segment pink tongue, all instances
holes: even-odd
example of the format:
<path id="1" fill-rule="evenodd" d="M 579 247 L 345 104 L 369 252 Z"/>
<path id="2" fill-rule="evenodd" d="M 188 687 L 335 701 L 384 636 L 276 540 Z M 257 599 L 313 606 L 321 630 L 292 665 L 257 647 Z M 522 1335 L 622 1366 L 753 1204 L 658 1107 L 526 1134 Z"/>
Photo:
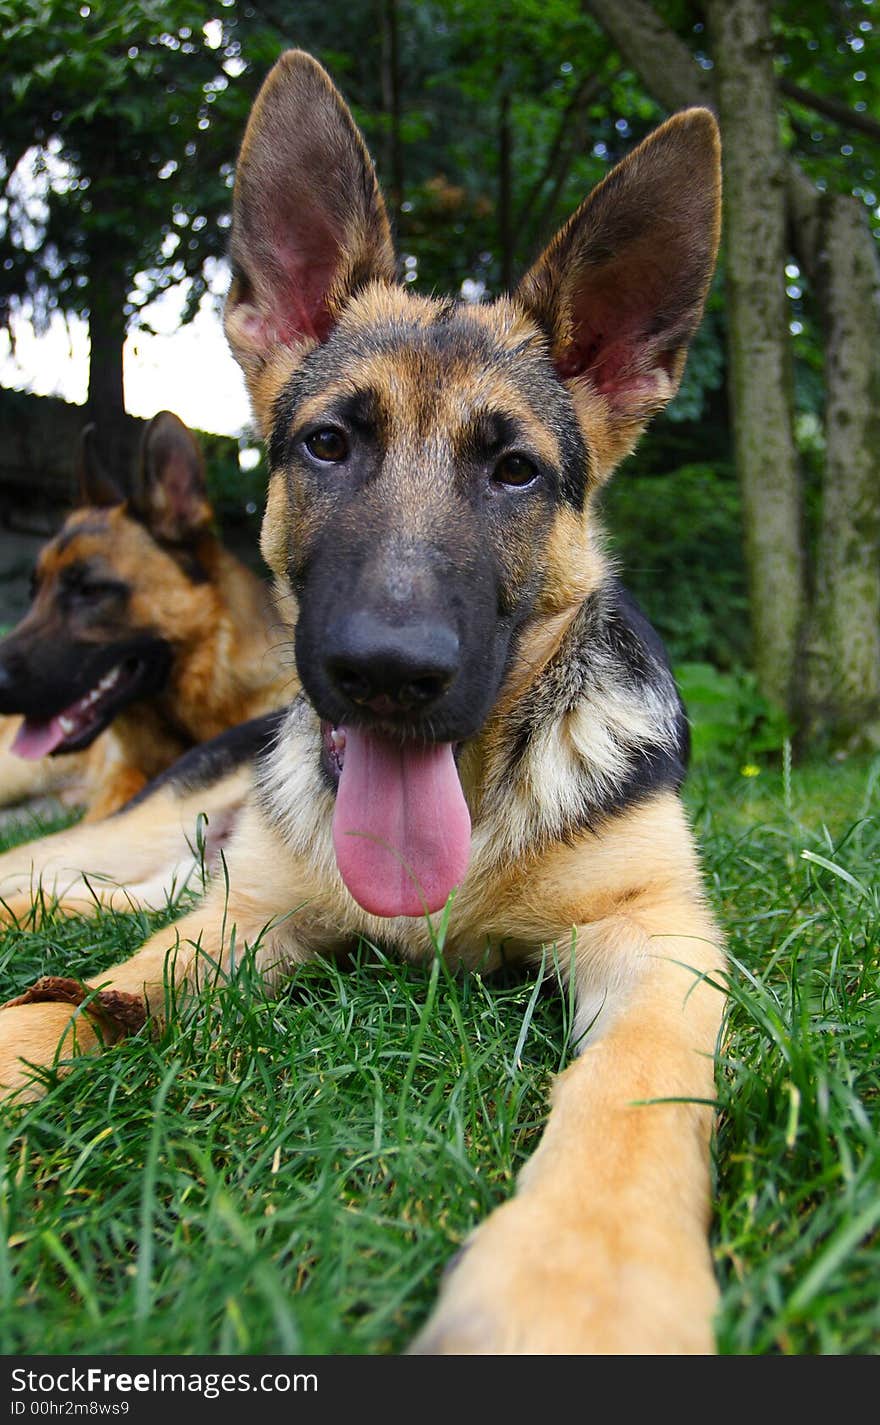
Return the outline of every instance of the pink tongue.
<path id="1" fill-rule="evenodd" d="M 338 867 L 348 891 L 364 910 L 381 917 L 417 916 L 442 909 L 453 887 L 464 878 L 470 854 L 470 818 L 457 773 L 451 744 L 401 744 L 346 726 L 344 757 L 333 822 L 333 837 Z"/>
<path id="2" fill-rule="evenodd" d="M 66 735 L 60 725 L 60 717 L 56 716 L 46 723 L 27 719 L 23 720 L 9 750 L 13 753 L 27 760 L 35 760 L 47 755 L 63 742 Z"/>

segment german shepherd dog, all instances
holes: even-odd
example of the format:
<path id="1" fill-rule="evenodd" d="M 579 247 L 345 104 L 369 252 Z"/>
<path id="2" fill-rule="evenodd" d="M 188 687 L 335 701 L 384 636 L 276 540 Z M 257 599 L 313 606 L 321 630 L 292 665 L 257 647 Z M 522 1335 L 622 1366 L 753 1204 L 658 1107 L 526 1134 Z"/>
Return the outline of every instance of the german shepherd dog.
<path id="1" fill-rule="evenodd" d="M 195 437 L 176 416 L 165 410 L 145 427 L 133 491 L 128 499 L 95 460 L 90 427 L 83 434 L 79 459 L 80 502 L 55 538 L 41 552 L 34 571 L 32 605 L 20 623 L 0 644 L 0 713 L 6 714 L 5 754 L 0 759 L 0 800 L 6 804 L 63 785 L 71 773 L 83 777 L 87 821 L 112 814 L 189 748 L 278 704 L 291 685 L 272 652 L 278 634 L 270 589 L 223 546 L 214 533 L 201 452 Z"/>
<path id="2" fill-rule="evenodd" d="M 710 1352 L 716 1291 L 707 1239 L 713 1054 L 722 1014 L 720 937 L 704 901 L 696 853 L 679 797 L 688 744 L 685 716 L 660 643 L 608 566 L 594 512 L 594 497 L 648 420 L 675 392 L 713 270 L 719 229 L 719 141 L 712 114 L 699 108 L 674 115 L 607 176 L 561 230 L 513 294 L 481 306 L 419 296 L 396 285 L 388 223 L 369 156 L 343 100 L 314 59 L 292 50 L 271 70 L 250 117 L 236 174 L 226 328 L 268 447 L 272 472 L 261 546 L 282 590 L 295 602 L 295 654 L 303 691 L 285 712 L 257 766 L 254 793 L 227 848 L 229 885 L 216 883 L 200 906 L 89 987 L 70 980 L 43 981 L 0 1012 L 0 1082 L 28 1085 L 21 1058 L 48 1065 L 58 1051 L 87 1053 L 162 1010 L 171 987 L 233 969 L 231 926 L 271 977 L 365 937 L 422 963 L 435 954 L 430 916 L 450 904 L 443 953 L 462 967 L 535 959 L 556 944 L 575 984 L 577 1057 L 555 1083 L 547 1128 L 514 1197 L 479 1226 L 447 1275 L 436 1307 L 412 1348 L 423 1353 Z"/>

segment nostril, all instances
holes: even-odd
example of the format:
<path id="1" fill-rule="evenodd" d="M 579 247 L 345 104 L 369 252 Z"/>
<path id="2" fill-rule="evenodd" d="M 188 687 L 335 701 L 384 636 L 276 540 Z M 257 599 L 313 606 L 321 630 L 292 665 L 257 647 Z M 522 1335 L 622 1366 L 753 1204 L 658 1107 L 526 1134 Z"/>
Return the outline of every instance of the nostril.
<path id="1" fill-rule="evenodd" d="M 346 697 L 357 703 L 362 703 L 368 701 L 372 694 L 372 690 L 369 679 L 361 671 L 344 664 L 330 664 L 330 670 L 331 676 L 340 692 Z"/>
<path id="2" fill-rule="evenodd" d="M 451 683 L 453 675 L 431 675 L 413 679 L 403 684 L 397 691 L 397 699 L 402 707 L 411 708 L 428 704 L 437 700 Z"/>

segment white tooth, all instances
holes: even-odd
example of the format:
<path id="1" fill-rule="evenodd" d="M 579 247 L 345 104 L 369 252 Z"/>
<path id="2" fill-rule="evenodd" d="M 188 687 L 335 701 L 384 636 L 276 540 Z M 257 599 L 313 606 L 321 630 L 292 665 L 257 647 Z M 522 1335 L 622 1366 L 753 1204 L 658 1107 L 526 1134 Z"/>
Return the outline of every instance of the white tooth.
<path id="1" fill-rule="evenodd" d="M 76 724 L 73 719 L 65 716 L 59 716 L 59 725 L 64 733 L 68 735 L 74 731 Z"/>
<path id="2" fill-rule="evenodd" d="M 99 682 L 98 689 L 102 691 L 106 690 L 110 687 L 117 681 L 120 670 L 118 665 Z"/>
<path id="3" fill-rule="evenodd" d="M 346 742 L 346 738 L 345 733 L 337 729 L 331 730 L 331 740 L 336 751 L 340 752 L 345 748 Z"/>

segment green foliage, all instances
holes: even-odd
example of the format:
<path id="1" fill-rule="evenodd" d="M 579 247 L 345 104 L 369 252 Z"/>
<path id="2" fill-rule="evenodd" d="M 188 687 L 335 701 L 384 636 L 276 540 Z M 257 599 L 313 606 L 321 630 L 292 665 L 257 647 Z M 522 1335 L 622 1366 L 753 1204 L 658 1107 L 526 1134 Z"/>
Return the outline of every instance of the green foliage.
<path id="1" fill-rule="evenodd" d="M 766 700 L 758 690 L 755 675 L 742 669 L 724 673 L 706 661 L 677 664 L 675 673 L 691 725 L 693 764 L 723 765 L 746 769 L 745 775 L 757 774 L 760 763 L 770 755 L 779 754 L 793 730 L 785 715 Z"/>
<path id="2" fill-rule="evenodd" d="M 749 645 L 748 603 L 741 536 L 739 492 L 730 467 L 694 464 L 663 475 L 633 475 L 625 465 L 612 484 L 605 501 L 605 520 L 623 581 L 639 601 L 665 641 L 674 662 L 703 661 L 728 669 L 747 661 Z"/>
<path id="3" fill-rule="evenodd" d="M 91 285 L 97 274 L 121 273 L 129 317 L 158 291 L 187 276 L 195 280 L 194 296 L 205 290 L 200 274 L 205 257 L 222 252 L 226 238 L 216 219 L 227 209 L 235 127 L 215 124 L 213 106 L 239 73 L 233 39 L 218 19 L 219 44 L 211 44 L 203 28 L 213 11 L 198 0 L 165 0 L 161 5 L 95 0 L 78 7 L 61 0 L 0 0 L 0 19 L 5 41 L 0 69 L 6 209 L 0 241 L 0 294 L 20 302 L 26 295 L 37 320 L 57 306 L 67 312 L 88 310 L 98 295 Z M 241 97 L 235 118 L 243 117 L 248 101 Z M 23 158 L 27 177 L 16 171 Z M 229 101 L 220 111 L 232 116 Z"/>
<path id="4" fill-rule="evenodd" d="M 784 140 L 806 172 L 822 190 L 853 193 L 865 206 L 866 215 L 880 237 L 880 126 L 875 122 L 880 111 L 880 78 L 878 74 L 878 17 L 874 3 L 847 3 L 830 6 L 818 0 L 775 0 L 772 9 L 777 74 L 781 82 L 796 87 L 805 96 L 799 99 L 794 89 L 783 91 L 784 104 L 782 116 Z M 860 118 L 867 120 L 867 127 L 857 128 Z"/>
<path id="5" fill-rule="evenodd" d="M 219 525 L 224 531 L 235 530 L 249 535 L 252 548 L 256 548 L 265 502 L 268 474 L 268 469 L 264 452 L 260 451 L 259 463 L 249 469 L 241 468 L 238 442 L 226 437 L 199 432 L 199 440 L 205 459 L 208 492 Z"/>

